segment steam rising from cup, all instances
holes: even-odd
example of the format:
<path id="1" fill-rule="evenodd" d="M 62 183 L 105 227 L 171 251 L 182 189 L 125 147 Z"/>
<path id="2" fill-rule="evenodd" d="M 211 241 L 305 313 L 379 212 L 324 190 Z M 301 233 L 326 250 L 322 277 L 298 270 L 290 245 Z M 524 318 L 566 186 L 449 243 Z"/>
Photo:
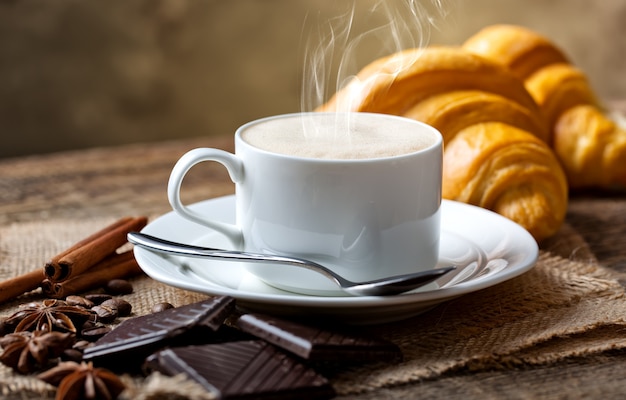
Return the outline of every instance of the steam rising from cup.
<path id="1" fill-rule="evenodd" d="M 353 0 L 349 2 L 338 1 L 338 10 L 335 16 L 326 21 L 320 21 L 320 17 L 309 13 L 305 22 L 303 34 L 304 44 L 304 61 L 301 94 L 301 111 L 312 111 L 324 103 L 334 93 L 354 79 L 359 67 L 359 62 L 368 63 L 374 60 L 360 60 L 363 49 L 378 48 L 377 52 L 366 51 L 369 56 L 379 57 L 411 48 L 422 48 L 429 42 L 431 28 L 437 27 L 437 21 L 446 15 L 445 0 L 377 0 L 371 1 Z M 396 75 L 415 60 L 404 60 L 396 65 L 393 70 L 385 71 L 383 76 L 374 76 L 372 80 L 385 79 L 391 82 Z M 352 83 L 354 89 L 351 98 L 358 99 L 371 82 Z M 350 105 L 345 109 L 336 111 L 350 111 Z M 363 22 L 368 26 L 361 29 Z"/>

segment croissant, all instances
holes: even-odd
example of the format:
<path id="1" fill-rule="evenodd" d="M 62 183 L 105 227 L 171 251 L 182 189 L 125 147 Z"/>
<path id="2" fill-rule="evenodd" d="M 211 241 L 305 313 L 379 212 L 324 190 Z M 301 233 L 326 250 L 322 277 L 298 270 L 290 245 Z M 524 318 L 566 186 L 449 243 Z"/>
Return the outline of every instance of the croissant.
<path id="1" fill-rule="evenodd" d="M 567 187 L 566 180 L 558 161 L 552 152 L 543 141 L 523 130 L 501 122 L 486 122 L 469 126 L 458 133 L 454 139 L 448 143 L 444 152 L 443 197 L 481 206 L 492 210 L 513 220 L 525 228 L 539 241 L 553 235 L 563 222 L 567 206 Z"/>
<path id="2" fill-rule="evenodd" d="M 565 169 L 570 188 L 598 187 L 603 188 L 626 187 L 626 130 L 614 122 L 604 110 L 592 89 L 584 73 L 571 64 L 561 50 L 546 38 L 526 28 L 509 25 L 493 25 L 485 28 L 468 39 L 462 47 L 471 52 L 491 59 L 503 65 L 524 82 L 525 86 L 541 109 L 550 129 L 548 141 Z"/>
<path id="3" fill-rule="evenodd" d="M 409 49 L 381 58 L 364 67 L 349 83 L 318 109 L 322 111 L 343 110 L 356 110 L 364 112 L 377 112 L 397 115 L 402 114 L 416 103 L 433 95 L 456 90 L 479 90 L 500 95 L 511 99 L 532 110 L 537 108 L 534 100 L 516 77 L 496 63 L 488 61 L 481 57 L 456 47 L 433 46 L 422 49 Z"/>
<path id="4" fill-rule="evenodd" d="M 431 47 L 407 50 L 377 60 L 361 70 L 355 78 L 318 109 L 322 111 L 353 111 L 385 113 L 404 116 L 425 122 L 437 128 L 443 135 L 445 146 L 443 164 L 443 197 L 472 204 L 492 210 L 511 219 L 524 227 L 539 241 L 554 234 L 564 221 L 568 198 L 567 182 L 561 166 L 546 142 L 549 134 L 546 123 L 536 104 L 520 80 L 504 67 L 459 47 Z"/>

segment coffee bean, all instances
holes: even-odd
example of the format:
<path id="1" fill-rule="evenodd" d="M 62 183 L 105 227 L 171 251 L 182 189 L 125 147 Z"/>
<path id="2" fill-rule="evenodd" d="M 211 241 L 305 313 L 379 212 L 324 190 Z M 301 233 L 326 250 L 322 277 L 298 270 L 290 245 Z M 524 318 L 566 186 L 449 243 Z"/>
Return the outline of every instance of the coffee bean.
<path id="1" fill-rule="evenodd" d="M 81 330 L 81 337 L 87 341 L 93 342 L 99 339 L 108 333 L 113 329 L 109 327 L 103 325 L 99 325 L 86 329 Z"/>
<path id="2" fill-rule="evenodd" d="M 118 308 L 111 304 L 106 306 L 102 304 L 100 305 L 94 306 L 91 310 L 95 312 L 97 316 L 97 321 L 104 323 L 110 323 L 114 321 L 118 316 Z"/>
<path id="3" fill-rule="evenodd" d="M 80 340 L 76 341 L 72 347 L 74 349 L 81 351 L 81 352 L 88 347 L 92 346 L 93 344 L 92 342 L 82 339 L 84 340 Z M 93 326 L 88 329 L 90 329 L 94 328 L 94 326 Z M 103 326 L 99 326 L 100 329 Z"/>
<path id="4" fill-rule="evenodd" d="M 118 298 L 114 298 L 107 300 L 100 305 L 105 306 L 112 306 L 117 308 L 118 312 L 118 316 L 123 317 L 130 315 L 132 309 L 132 305 L 128 301 Z"/>
<path id="5" fill-rule="evenodd" d="M 152 313 L 155 313 L 163 311 L 169 309 L 174 308 L 175 307 L 171 304 L 167 302 L 162 302 L 157 304 L 156 304 L 151 308 Z"/>
<path id="6" fill-rule="evenodd" d="M 112 295 L 118 295 L 129 294 L 133 292 L 133 288 L 131 284 L 127 281 L 122 279 L 114 279 L 110 281 L 105 285 L 105 291 Z"/>
<path id="7" fill-rule="evenodd" d="M 95 320 L 97 317 L 97 316 L 94 312 L 94 317 L 92 320 L 88 320 L 84 322 L 80 328 L 81 330 L 84 329 L 88 329 L 94 327 L 96 323 Z"/>
<path id="8" fill-rule="evenodd" d="M 71 296 L 67 296 L 65 300 L 69 305 L 82 307 L 85 308 L 90 308 L 94 306 L 94 302 L 84 297 L 75 295 L 69 295 Z"/>
<path id="9" fill-rule="evenodd" d="M 107 300 L 111 299 L 113 297 L 109 294 L 101 293 L 95 293 L 91 294 L 88 294 L 84 296 L 86 299 L 91 301 L 96 305 L 98 305 Z"/>
<path id="10" fill-rule="evenodd" d="M 61 359 L 64 361 L 71 361 L 79 363 L 83 360 L 83 355 L 82 351 L 73 348 L 69 348 L 64 350 L 61 355 Z"/>

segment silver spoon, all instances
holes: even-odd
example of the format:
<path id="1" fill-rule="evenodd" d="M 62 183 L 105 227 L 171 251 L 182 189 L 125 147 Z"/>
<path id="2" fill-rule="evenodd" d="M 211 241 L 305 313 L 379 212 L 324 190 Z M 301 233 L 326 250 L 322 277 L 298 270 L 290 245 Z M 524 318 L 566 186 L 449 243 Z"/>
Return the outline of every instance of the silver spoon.
<path id="1" fill-rule="evenodd" d="M 299 258 L 275 255 L 225 250 L 189 245 L 170 241 L 145 234 L 136 232 L 132 232 L 127 235 L 129 242 L 141 247 L 158 252 L 198 258 L 211 258 L 232 261 L 240 261 L 261 263 L 284 264 L 304 268 L 321 274 L 337 284 L 342 290 L 350 294 L 360 296 L 382 296 L 395 295 L 415 289 L 431 282 L 456 268 L 453 266 L 428 270 L 416 273 L 401 275 L 364 282 L 357 283 L 347 280 L 325 267 L 312 261 Z"/>

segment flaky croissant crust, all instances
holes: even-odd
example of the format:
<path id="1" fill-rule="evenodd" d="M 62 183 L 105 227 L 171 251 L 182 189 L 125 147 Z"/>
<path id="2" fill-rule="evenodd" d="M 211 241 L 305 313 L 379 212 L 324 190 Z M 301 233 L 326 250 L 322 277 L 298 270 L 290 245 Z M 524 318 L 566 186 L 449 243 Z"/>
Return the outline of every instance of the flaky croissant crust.
<path id="1" fill-rule="evenodd" d="M 567 183 L 557 159 L 543 141 L 528 132 L 500 122 L 486 122 L 468 126 L 457 134 L 455 138 L 447 144 L 444 156 L 444 182 L 443 197 L 477 205 L 492 210 L 513 220 L 523 226 L 538 240 L 551 236 L 564 220 L 567 207 L 568 192 Z"/>
<path id="2" fill-rule="evenodd" d="M 425 122 L 436 128 L 442 133 L 445 142 L 452 140 L 457 133 L 468 126 L 485 122 L 502 122 L 532 133 L 543 141 L 547 141 L 549 133 L 545 121 L 540 116 L 536 109 L 529 109 L 508 98 L 495 94 L 478 90 L 457 90 L 434 95 L 417 103 L 405 112 L 404 116 Z"/>
<path id="3" fill-rule="evenodd" d="M 581 105 L 569 109 L 563 113 L 555 124 L 553 146 L 556 153 L 564 165 L 570 177 L 570 182 L 575 182 L 575 187 L 588 187 L 597 186 L 609 189 L 622 189 L 626 187 L 626 131 L 609 118 L 595 106 L 589 105 Z M 572 132 L 585 132 L 585 135 L 572 135 Z"/>
<path id="4" fill-rule="evenodd" d="M 499 24 L 485 27 L 465 41 L 462 46 L 466 50 L 493 60 L 503 65 L 523 81 L 539 69 L 548 65 L 562 63 L 570 63 L 566 55 L 549 40 L 543 36 L 521 26 Z"/>
<path id="5" fill-rule="evenodd" d="M 626 129 L 618 125 L 608 116 L 595 94 L 585 74 L 570 63 L 554 43 L 530 29 L 511 25 L 494 25 L 483 29 L 468 39 L 463 45 L 464 49 L 500 63 L 521 79 L 536 102 L 547 121 L 551 132 L 548 140 L 565 169 L 570 188 L 581 188 L 598 187 L 606 189 L 618 188 L 622 190 L 626 187 Z"/>
<path id="6" fill-rule="evenodd" d="M 422 49 L 408 49 L 377 60 L 362 69 L 350 83 L 339 91 L 325 104 L 319 107 L 318 111 L 350 111 L 375 112 L 402 115 L 417 103 L 433 95 L 458 90 L 479 90 L 500 95 L 513 100 L 525 107 L 535 110 L 536 104 L 519 80 L 499 65 L 457 47 L 435 46 Z"/>
<path id="7" fill-rule="evenodd" d="M 567 206 L 567 186 L 564 174 L 556 158 L 545 142 L 548 136 L 547 125 L 535 102 L 521 80 L 501 65 L 458 47 L 429 47 L 424 49 L 407 50 L 375 61 L 359 72 L 354 80 L 334 95 L 330 101 L 319 108 L 320 111 L 361 111 L 385 113 L 413 118 L 427 123 L 439 129 L 444 138 L 443 197 L 476 205 L 493 210 L 517 222 L 529 230 L 538 241 L 554 234 L 562 224 Z"/>

